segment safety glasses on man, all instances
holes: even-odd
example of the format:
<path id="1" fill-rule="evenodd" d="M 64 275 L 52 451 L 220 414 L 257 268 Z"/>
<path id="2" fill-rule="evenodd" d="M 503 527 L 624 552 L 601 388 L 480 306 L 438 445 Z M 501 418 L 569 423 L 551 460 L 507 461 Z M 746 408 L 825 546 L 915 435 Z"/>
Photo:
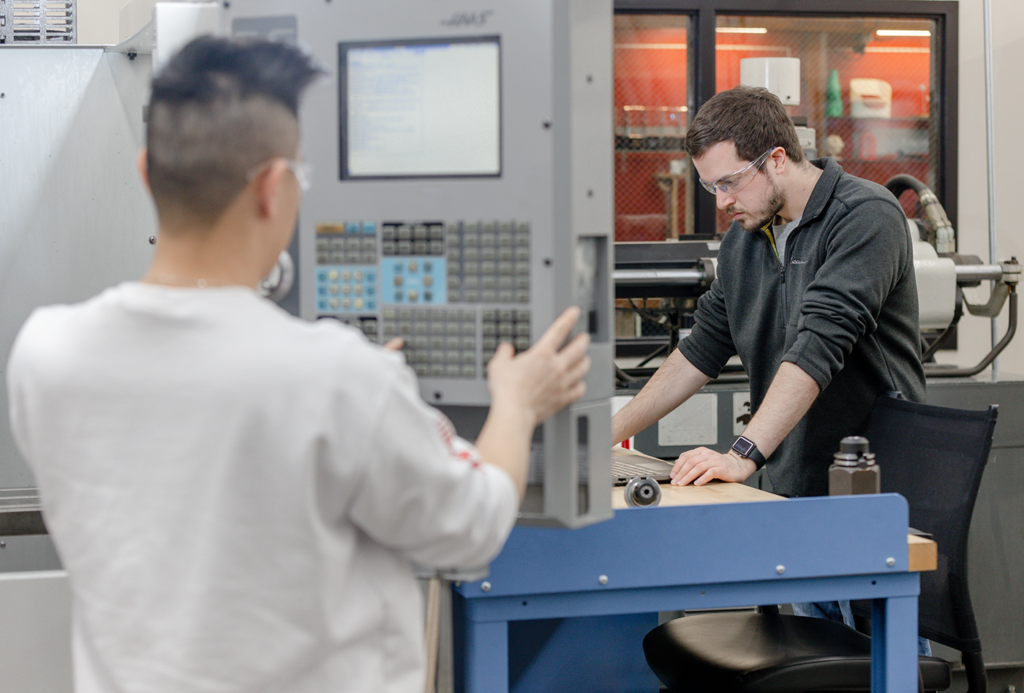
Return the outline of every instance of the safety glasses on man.
<path id="1" fill-rule="evenodd" d="M 717 190 L 725 194 L 736 194 L 746 187 L 758 171 L 760 167 L 777 147 L 772 147 L 748 165 L 735 172 L 722 177 L 712 183 L 699 179 L 700 184 L 711 194 L 716 194 Z"/>

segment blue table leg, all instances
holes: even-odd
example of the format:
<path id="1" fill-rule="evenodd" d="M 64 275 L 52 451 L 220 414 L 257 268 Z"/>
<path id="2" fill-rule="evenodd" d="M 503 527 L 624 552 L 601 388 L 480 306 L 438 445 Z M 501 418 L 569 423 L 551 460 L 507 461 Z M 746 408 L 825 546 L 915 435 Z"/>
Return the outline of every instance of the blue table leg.
<path id="1" fill-rule="evenodd" d="M 910 693 L 918 690 L 917 644 L 918 596 L 874 600 L 872 610 L 872 693 Z"/>
<path id="2" fill-rule="evenodd" d="M 463 693 L 489 693 L 508 690 L 508 622 L 477 622 L 469 621 L 464 624 L 464 659 L 462 663 L 463 682 L 461 687 L 455 688 Z"/>

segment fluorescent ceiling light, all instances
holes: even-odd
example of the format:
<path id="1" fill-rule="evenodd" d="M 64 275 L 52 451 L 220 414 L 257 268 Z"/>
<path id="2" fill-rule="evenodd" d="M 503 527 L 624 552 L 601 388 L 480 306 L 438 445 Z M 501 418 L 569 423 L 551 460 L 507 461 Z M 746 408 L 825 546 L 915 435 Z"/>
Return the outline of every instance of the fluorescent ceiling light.
<path id="1" fill-rule="evenodd" d="M 927 30 L 897 30 L 893 29 L 889 30 L 881 29 L 875 32 L 877 36 L 884 37 L 931 37 L 931 32 Z"/>
<path id="2" fill-rule="evenodd" d="M 721 33 L 748 34 L 766 34 L 768 29 L 761 27 L 716 27 L 716 32 Z"/>

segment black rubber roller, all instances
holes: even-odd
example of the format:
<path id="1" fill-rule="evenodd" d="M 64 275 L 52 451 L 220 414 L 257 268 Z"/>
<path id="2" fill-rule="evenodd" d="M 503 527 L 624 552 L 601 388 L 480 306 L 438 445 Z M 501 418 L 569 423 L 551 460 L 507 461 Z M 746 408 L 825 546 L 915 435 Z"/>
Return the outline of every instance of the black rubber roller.
<path id="1" fill-rule="evenodd" d="M 647 477 L 641 477 L 637 476 L 630 479 L 625 487 L 625 498 L 627 506 L 634 507 L 656 506 L 660 502 L 661 496 L 660 484 L 654 479 Z"/>

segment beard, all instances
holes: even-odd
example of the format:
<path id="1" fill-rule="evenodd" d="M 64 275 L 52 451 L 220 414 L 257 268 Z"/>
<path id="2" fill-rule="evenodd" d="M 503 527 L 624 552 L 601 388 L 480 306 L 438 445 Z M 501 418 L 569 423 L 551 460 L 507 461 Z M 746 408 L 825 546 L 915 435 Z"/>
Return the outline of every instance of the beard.
<path id="1" fill-rule="evenodd" d="M 778 187 L 774 180 L 770 179 L 771 191 L 760 210 L 746 212 L 750 221 L 739 220 L 741 227 L 748 232 L 757 232 L 770 222 L 773 222 L 778 213 L 786 204 L 786 196 L 783 190 Z M 731 215 L 734 211 L 731 206 L 725 211 Z"/>

